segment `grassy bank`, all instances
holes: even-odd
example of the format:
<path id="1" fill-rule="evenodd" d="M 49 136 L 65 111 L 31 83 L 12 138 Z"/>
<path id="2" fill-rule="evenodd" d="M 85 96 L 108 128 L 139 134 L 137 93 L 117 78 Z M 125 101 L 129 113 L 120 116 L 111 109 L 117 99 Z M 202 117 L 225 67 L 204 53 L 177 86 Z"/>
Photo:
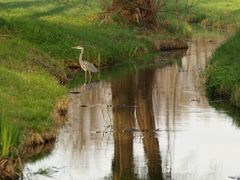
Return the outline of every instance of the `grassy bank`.
<path id="1" fill-rule="evenodd" d="M 203 25 L 210 26 L 215 28 L 228 29 L 232 30 L 237 28 L 240 27 L 240 0 L 227 0 L 229 1 L 223 0 L 192 0 L 186 1 L 188 0 L 182 0 L 184 1 L 179 1 L 179 17 L 186 20 L 191 23 L 199 23 Z M 175 1 L 171 0 L 166 2 L 166 6 L 163 11 L 164 16 L 164 12 L 168 12 L 174 16 L 175 16 Z"/>
<path id="2" fill-rule="evenodd" d="M 56 125 L 53 118 L 51 115 L 57 100 L 66 93 L 66 89 L 58 83 L 57 79 L 46 69 L 34 61 L 33 59 L 43 59 L 51 64 L 51 58 L 45 54 L 40 52 L 32 47 L 30 43 L 15 37 L 7 37 L 7 39 L 0 39 L 0 96 L 1 94 L 0 103 L 0 142 L 0 178 L 13 177 L 17 177 L 13 167 L 17 167 L 15 161 L 6 161 L 5 159 L 10 159 L 18 157 L 21 152 L 20 145 L 25 143 L 23 140 L 29 139 L 33 133 L 42 133 L 50 131 Z"/>
<path id="3" fill-rule="evenodd" d="M 38 50 L 33 48 L 32 44 L 11 34 L 9 37 L 0 40 L 0 89 L 1 97 L 0 102 L 1 106 L 0 110 L 7 116 L 9 120 L 15 121 L 19 121 L 24 127 L 33 128 L 38 131 L 42 131 L 49 127 L 50 119 L 49 115 L 57 98 L 65 93 L 65 88 L 58 83 L 56 78 L 53 77 L 51 73 L 61 73 L 60 69 L 53 72 L 49 69 L 43 66 L 38 61 L 47 65 L 52 68 L 62 66 L 58 64 L 53 64 L 54 59 Z M 42 125 L 39 121 L 44 122 Z"/>
<path id="4" fill-rule="evenodd" d="M 5 22 L 5 28 L 16 36 L 29 42 L 36 48 L 52 57 L 56 58 L 57 61 L 68 62 L 73 62 L 77 63 L 78 52 L 71 49 L 72 45 L 77 45 L 81 43 L 85 48 L 84 59 L 97 64 L 101 63 L 103 65 L 117 63 L 117 62 L 136 58 L 141 58 L 142 55 L 151 50 L 151 47 L 145 38 L 140 39 L 137 35 L 139 33 L 137 29 L 134 31 L 127 27 L 120 26 L 116 24 L 108 24 L 102 23 L 98 13 L 101 11 L 100 6 L 96 1 L 85 1 L 89 4 L 83 4 L 82 1 L 68 1 L 61 3 L 61 1 L 56 2 L 43 0 L 41 1 L 11 1 L 11 4 L 7 1 L 2 2 L 0 15 L 3 19 L 3 25 Z"/>
<path id="5" fill-rule="evenodd" d="M 214 99 L 223 98 L 227 100 L 235 106 L 240 107 L 240 48 L 239 44 L 240 38 L 240 30 L 235 35 L 231 37 L 228 41 L 218 48 L 212 57 L 204 73 L 204 76 L 207 94 L 208 94 L 210 98 Z"/>
<path id="6" fill-rule="evenodd" d="M 54 124 L 53 117 L 50 115 L 56 103 L 57 99 L 66 93 L 65 87 L 61 86 L 55 78 L 44 68 L 33 61 L 33 58 L 42 58 L 50 61 L 51 58 L 46 55 L 39 52 L 31 47 L 29 43 L 14 37 L 8 39 L 0 40 L 0 92 L 1 96 L 0 101 L 0 114 L 5 117 L 0 119 L 11 126 L 18 127 L 23 127 L 19 129 L 21 137 L 23 139 L 23 134 L 27 135 L 31 132 L 40 133 L 50 130 Z M 4 141 L 1 139 L 0 144 L 1 150 L 6 149 L 3 147 Z M 0 133 L 3 133 L 5 126 L 1 126 Z M 15 146 L 17 143 L 10 143 L 9 147 Z M 1 153 L 1 157 L 4 156 L 5 153 Z M 14 129 L 12 133 L 17 133 Z"/>
<path id="7" fill-rule="evenodd" d="M 75 0 L 71 1 L 25 0 L 0 0 L 0 104 L 1 122 L 0 131 L 1 137 L 15 137 L 11 139 L 0 139 L 0 170 L 6 169 L 3 158 L 8 158 L 19 154 L 19 150 L 18 145 L 22 143 L 22 139 L 31 133 L 35 137 L 41 142 L 42 140 L 35 134 L 40 133 L 49 132 L 55 125 L 55 121 L 51 115 L 58 99 L 66 93 L 67 89 L 59 83 L 64 83 L 76 72 L 67 68 L 69 64 L 78 65 L 78 60 L 79 52 L 70 48 L 73 46 L 81 44 L 85 48 L 84 59 L 101 66 L 147 59 L 152 58 L 154 54 L 153 41 L 157 39 L 159 41 L 169 39 L 171 40 L 177 37 L 164 30 L 151 31 L 150 33 L 142 28 L 138 27 L 132 27 L 123 22 L 118 24 L 107 17 L 102 19 L 101 8 L 98 0 L 91 1 Z M 60 106 L 60 114 L 64 111 Z M 18 132 L 16 140 L 14 132 Z M 17 131 L 13 127 L 20 127 Z M 109 23 L 105 23 L 106 19 Z"/>

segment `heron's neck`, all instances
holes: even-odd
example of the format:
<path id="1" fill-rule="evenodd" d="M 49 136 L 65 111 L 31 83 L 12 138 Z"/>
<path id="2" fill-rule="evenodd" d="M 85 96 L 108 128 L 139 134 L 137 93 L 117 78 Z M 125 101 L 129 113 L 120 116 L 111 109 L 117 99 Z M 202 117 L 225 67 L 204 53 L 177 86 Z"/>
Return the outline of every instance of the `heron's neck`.
<path id="1" fill-rule="evenodd" d="M 83 50 L 83 48 L 80 53 L 79 60 L 80 63 L 82 60 Z"/>

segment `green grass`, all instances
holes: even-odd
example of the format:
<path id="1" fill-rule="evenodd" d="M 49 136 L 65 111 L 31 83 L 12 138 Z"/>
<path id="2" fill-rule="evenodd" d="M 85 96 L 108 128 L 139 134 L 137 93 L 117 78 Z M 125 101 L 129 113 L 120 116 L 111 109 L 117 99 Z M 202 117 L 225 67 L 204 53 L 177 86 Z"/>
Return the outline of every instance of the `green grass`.
<path id="1" fill-rule="evenodd" d="M 223 98 L 227 100 L 237 107 L 240 107 L 240 48 L 239 44 L 240 38 L 240 31 L 239 31 L 233 36 L 225 43 L 218 48 L 212 57 L 206 69 L 204 75 L 207 94 L 213 99 Z"/>
<path id="2" fill-rule="evenodd" d="M 31 129 L 35 131 L 40 132 L 44 130 L 49 129 L 49 125 L 52 125 L 53 123 L 50 113 L 53 109 L 53 107 L 56 102 L 57 98 L 65 93 L 64 88 L 59 85 L 53 78 L 48 75 L 41 73 L 32 73 L 18 72 L 7 69 L 3 67 L 0 67 L 0 91 L 1 97 L 0 101 L 1 107 L 0 111 L 6 111 L 7 118 L 20 123 L 28 129 Z"/>
<path id="3" fill-rule="evenodd" d="M 101 23 L 98 13 L 101 11 L 100 6 L 98 1 L 87 1 L 89 4 L 82 4 L 80 0 L 77 1 L 67 2 L 65 4 L 58 2 L 42 0 L 43 1 L 12 1 L 10 2 L 1 0 L 2 4 L 0 14 L 3 19 L 5 24 L 4 29 L 5 29 L 21 39 L 27 41 L 42 52 L 46 53 L 52 57 L 56 58 L 60 61 L 73 61 L 77 62 L 79 52 L 72 50 L 71 47 L 81 43 L 85 48 L 84 58 L 89 61 L 96 63 L 99 55 L 101 56 L 101 64 L 112 64 L 131 59 L 141 59 L 142 54 L 151 51 L 151 45 L 146 38 L 138 38 L 138 30 L 134 31 L 130 29 L 132 27 L 118 25 L 114 23 L 110 24 Z"/>
<path id="4" fill-rule="evenodd" d="M 11 34 L 11 36 L 4 39 L 0 39 L 0 114 L 4 113 L 4 118 L 1 118 L 1 125 L 0 130 L 1 138 L 0 142 L 1 152 L 0 157 L 8 157 L 14 154 L 16 155 L 16 148 L 20 144 L 16 142 L 29 132 L 36 132 L 40 133 L 48 130 L 54 126 L 53 118 L 51 115 L 57 99 L 64 95 L 66 91 L 65 87 L 61 86 L 53 75 L 57 73 L 59 74 L 64 72 L 63 63 L 57 63 L 56 59 L 52 58 L 45 53 L 33 47 L 28 41 L 19 38 Z M 53 73 L 51 69 L 43 67 L 43 66 L 37 63 L 39 61 L 54 69 L 56 68 Z"/>
<path id="5" fill-rule="evenodd" d="M 1 114 L 0 117 L 0 157 L 7 157 L 17 155 L 13 153 L 17 151 L 16 150 L 15 147 L 19 144 L 19 140 L 20 138 L 19 133 L 20 127 L 15 124 L 11 121 L 5 117 L 5 114 Z"/>
<path id="6" fill-rule="evenodd" d="M 33 22 L 28 19 L 20 18 L 22 19 L 12 19 L 8 27 L 10 29 L 17 34 L 20 38 L 32 43 L 37 48 L 55 58 L 61 58 L 61 60 L 69 59 L 77 62 L 79 52 L 71 49 L 72 45 L 77 45 L 81 42 L 85 48 L 84 59 L 97 63 L 96 61 L 99 53 L 103 59 L 102 64 L 112 64 L 117 62 L 127 60 L 136 57 L 147 49 L 146 44 L 146 40 L 141 41 L 137 39 L 135 34 L 128 29 L 123 29 L 115 25 L 103 25 L 99 26 L 94 24 L 82 27 L 66 26 L 66 27 L 54 25 L 50 23 L 39 20 Z M 136 49 L 140 52 L 132 53 L 131 52 Z"/>
<path id="7" fill-rule="evenodd" d="M 240 27 L 240 0 L 187 0 L 181 0 L 179 9 L 180 13 L 180 17 L 181 19 L 185 19 L 190 22 L 204 24 L 202 25 L 212 26 L 216 28 L 231 29 L 235 29 L 239 27 Z M 175 0 L 171 0 L 166 2 L 166 6 L 163 11 L 167 11 L 170 16 L 175 16 L 174 13 L 173 8 L 175 8 Z M 188 6 L 185 5 L 188 4 Z"/>
<path id="8" fill-rule="evenodd" d="M 42 132 L 48 129 L 53 123 L 52 117 L 50 116 L 50 112 L 52 111 L 57 99 L 66 93 L 65 87 L 59 85 L 56 78 L 52 76 L 64 72 L 64 64 L 60 63 L 57 59 L 51 57 L 45 53 L 33 47 L 31 43 L 25 40 L 15 37 L 12 35 L 6 39 L 0 40 L 0 92 L 1 96 L 0 103 L 0 112 L 6 112 L 5 116 L 10 120 L 18 122 L 23 126 L 25 130 L 31 130 L 37 132 Z M 44 67 L 38 62 L 44 63 L 48 68 Z"/>

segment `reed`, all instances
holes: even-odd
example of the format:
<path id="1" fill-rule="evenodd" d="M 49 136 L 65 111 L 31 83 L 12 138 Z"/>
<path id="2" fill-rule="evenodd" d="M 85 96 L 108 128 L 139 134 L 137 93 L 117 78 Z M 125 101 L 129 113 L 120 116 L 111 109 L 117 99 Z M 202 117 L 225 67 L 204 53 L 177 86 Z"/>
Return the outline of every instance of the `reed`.
<path id="1" fill-rule="evenodd" d="M 19 126 L 15 125 L 3 114 L 1 114 L 0 119 L 0 156 L 1 158 L 12 157 L 16 155 L 16 149 L 19 143 L 20 135 L 20 130 Z"/>

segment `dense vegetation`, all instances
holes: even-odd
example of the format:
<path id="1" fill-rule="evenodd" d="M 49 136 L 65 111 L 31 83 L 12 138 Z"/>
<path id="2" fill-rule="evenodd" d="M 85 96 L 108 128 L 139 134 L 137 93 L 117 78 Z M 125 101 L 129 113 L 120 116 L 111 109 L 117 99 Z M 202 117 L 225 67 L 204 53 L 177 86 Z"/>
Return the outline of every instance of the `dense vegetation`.
<path id="1" fill-rule="evenodd" d="M 239 31 L 226 42 L 217 49 L 210 61 L 210 62 L 205 71 L 205 83 L 207 92 L 210 98 L 215 99 L 219 98 L 223 98 L 227 100 L 236 106 L 240 107 L 240 48 L 239 44 L 240 38 L 240 31 Z"/>

